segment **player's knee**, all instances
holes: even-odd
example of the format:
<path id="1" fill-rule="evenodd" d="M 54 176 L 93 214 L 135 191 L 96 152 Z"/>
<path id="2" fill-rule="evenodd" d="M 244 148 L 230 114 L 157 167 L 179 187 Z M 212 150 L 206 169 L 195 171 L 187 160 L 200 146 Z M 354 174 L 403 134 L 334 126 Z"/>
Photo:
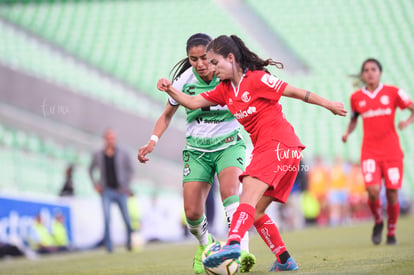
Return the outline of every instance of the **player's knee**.
<path id="1" fill-rule="evenodd" d="M 398 190 L 394 189 L 387 189 L 386 192 L 387 200 L 389 204 L 393 205 L 397 203 L 398 201 Z"/>
<path id="2" fill-rule="evenodd" d="M 203 215 L 203 212 L 204 211 L 193 208 L 189 208 L 185 209 L 185 215 L 188 220 L 193 221 L 201 219 Z"/>
<path id="3" fill-rule="evenodd" d="M 375 201 L 379 198 L 380 190 L 377 186 L 370 186 L 368 187 L 367 188 L 367 189 L 369 200 L 374 201 Z"/>

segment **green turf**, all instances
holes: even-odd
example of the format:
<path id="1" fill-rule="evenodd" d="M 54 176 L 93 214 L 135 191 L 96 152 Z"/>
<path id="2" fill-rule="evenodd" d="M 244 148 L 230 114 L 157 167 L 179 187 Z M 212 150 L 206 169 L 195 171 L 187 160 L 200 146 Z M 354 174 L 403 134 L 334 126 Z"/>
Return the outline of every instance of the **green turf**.
<path id="1" fill-rule="evenodd" d="M 282 236 L 291 254 L 298 263 L 300 270 L 293 274 L 414 274 L 414 216 L 400 218 L 397 231 L 398 246 L 388 246 L 384 244 L 376 246 L 372 245 L 370 239 L 372 224 L 368 223 L 332 228 L 310 228 L 305 230 L 292 232 L 282 232 Z M 0 260 L 0 274 L 191 274 L 192 257 L 196 249 L 194 242 L 189 241 L 185 243 L 161 243 L 148 245 L 140 252 L 127 253 L 123 248 L 118 248 L 113 254 L 109 255 L 103 250 L 99 250 L 41 257 L 36 260 L 18 259 Z M 267 247 L 257 235 L 251 233 L 251 251 L 257 256 L 257 263 L 250 274 L 261 274 L 266 273 L 274 258 Z"/>

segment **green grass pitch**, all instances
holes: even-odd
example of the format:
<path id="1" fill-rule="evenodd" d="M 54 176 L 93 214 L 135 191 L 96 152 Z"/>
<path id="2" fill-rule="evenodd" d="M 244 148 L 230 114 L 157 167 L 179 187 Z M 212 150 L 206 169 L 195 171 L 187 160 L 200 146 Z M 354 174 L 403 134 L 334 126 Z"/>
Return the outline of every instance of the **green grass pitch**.
<path id="1" fill-rule="evenodd" d="M 353 225 L 331 228 L 308 228 L 304 230 L 291 232 L 282 232 L 282 236 L 291 254 L 299 265 L 299 270 L 293 274 L 414 274 L 414 216 L 406 216 L 400 218 L 397 230 L 398 246 L 388 246 L 384 244 L 384 239 L 381 245 L 375 246 L 371 243 L 370 238 L 372 223 L 368 222 Z M 107 254 L 103 249 L 84 252 L 76 252 L 58 255 L 43 256 L 35 260 L 19 259 L 8 259 L 0 261 L 0 274 L 192 274 L 192 258 L 196 250 L 195 240 L 182 243 L 166 243 L 148 244 L 139 252 L 127 252 L 123 247 L 118 249 L 111 255 Z M 257 263 L 249 274 L 266 274 L 274 258 L 267 247 L 257 234 L 251 233 L 250 250 L 257 256 Z"/>

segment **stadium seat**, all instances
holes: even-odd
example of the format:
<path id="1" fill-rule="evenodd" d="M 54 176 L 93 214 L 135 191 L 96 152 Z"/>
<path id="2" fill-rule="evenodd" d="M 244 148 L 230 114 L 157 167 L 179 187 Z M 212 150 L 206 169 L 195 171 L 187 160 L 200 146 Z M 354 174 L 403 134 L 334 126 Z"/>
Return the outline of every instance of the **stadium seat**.
<path id="1" fill-rule="evenodd" d="M 262 49 L 251 36 L 247 34 L 233 18 L 213 1 L 203 1 L 204 12 L 197 13 L 198 1 L 28 1 L 0 6 L 0 18 L 19 27 L 69 55 L 63 56 L 19 31 L 0 22 L 0 34 L 4 43 L 0 43 L 0 62 L 14 68 L 19 68 L 34 75 L 66 86 L 75 91 L 141 115 L 155 119 L 165 106 L 166 95 L 156 92 L 155 84 L 159 77 L 168 75 L 173 65 L 185 55 L 185 40 L 193 33 L 203 31 L 212 35 L 236 33 L 241 36 L 251 48 L 260 53 Z M 278 76 L 295 86 L 311 90 L 329 98 L 345 102 L 345 106 L 349 109 L 349 96 L 355 89 L 349 75 L 358 73 L 363 60 L 369 57 L 377 57 L 384 65 L 384 82 L 397 85 L 407 90 L 413 99 L 414 78 L 411 76 L 414 64 L 412 27 L 414 23 L 414 5 L 412 1 L 376 1 L 340 0 L 336 1 L 314 0 L 281 1 L 265 0 L 258 1 L 246 0 L 252 11 L 263 18 L 278 36 L 309 66 L 311 71 L 306 75 L 290 75 L 288 71 L 275 71 Z M 340 155 L 354 161 L 359 161 L 361 133 L 361 126 L 344 147 L 339 141 L 349 119 L 335 119 L 328 113 L 313 106 L 301 106 L 292 100 L 283 100 L 284 110 L 307 148 L 304 153 L 310 156 L 322 153 L 330 158 Z M 400 134 L 402 145 L 409 156 L 405 158 L 407 167 L 413 166 L 411 132 Z M 14 133 L 6 129 L 0 140 L 8 148 L 14 143 Z M 414 181 L 413 172 L 407 168 L 407 181 Z M 60 158 L 66 154 L 51 150 L 52 157 Z M 185 125 L 182 120 L 175 120 L 177 127 Z M 110 76 L 120 82 L 112 82 L 102 75 Z M 78 65 L 78 60 L 88 64 L 87 68 Z M 124 84 L 133 88 L 133 92 L 123 88 Z M 321 128 L 330 133 L 321 136 Z M 32 149 L 30 135 L 26 141 Z M 207 26 L 201 19 L 209 19 Z M 81 173 L 79 179 L 85 179 L 85 175 Z"/>

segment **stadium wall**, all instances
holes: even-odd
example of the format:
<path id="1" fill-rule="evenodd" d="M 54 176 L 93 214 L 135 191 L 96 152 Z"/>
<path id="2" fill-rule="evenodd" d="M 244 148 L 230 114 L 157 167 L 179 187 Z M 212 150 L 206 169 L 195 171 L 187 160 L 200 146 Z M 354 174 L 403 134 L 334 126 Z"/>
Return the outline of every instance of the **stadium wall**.
<path id="1" fill-rule="evenodd" d="M 107 127 L 113 127 L 118 133 L 119 140 L 134 148 L 138 148 L 147 142 L 152 132 L 154 121 L 125 111 L 110 105 L 74 92 L 68 89 L 13 69 L 4 66 L 0 64 L 0 101 L 27 111 L 45 121 L 52 121 L 69 126 L 98 138 Z M 161 158 L 179 162 L 181 161 L 181 151 L 184 145 L 185 133 L 172 127 L 165 134 L 162 141 L 158 144 L 155 154 Z M 45 136 L 41 129 L 40 125 L 32 125 L 32 131 L 36 131 L 41 136 Z M 91 146 L 94 151 L 100 144 L 93 142 L 88 144 L 74 144 L 78 146 Z M 67 137 L 71 140 L 76 141 L 76 137 Z M 169 143 L 172 139 L 174 144 Z M 19 123 L 15 121 L 12 123 Z"/>

